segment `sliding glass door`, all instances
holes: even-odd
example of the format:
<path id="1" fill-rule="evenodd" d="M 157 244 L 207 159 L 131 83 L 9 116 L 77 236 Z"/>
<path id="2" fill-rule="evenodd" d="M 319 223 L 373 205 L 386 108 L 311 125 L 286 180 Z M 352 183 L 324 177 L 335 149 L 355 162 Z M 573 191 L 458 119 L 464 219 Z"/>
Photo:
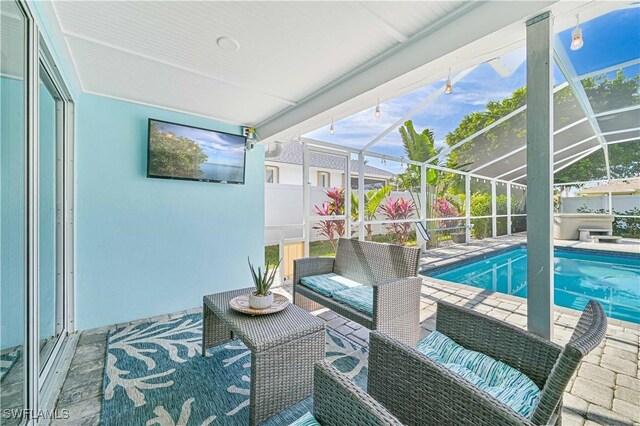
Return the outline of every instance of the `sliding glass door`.
<path id="1" fill-rule="evenodd" d="M 70 345 L 66 345 L 68 332 L 73 331 L 73 107 L 72 99 L 41 37 L 27 3 L 20 1 L 0 0 L 0 349 L 0 425 L 36 424 L 38 414 L 51 409 L 61 384 L 59 360 Z"/>
<path id="2" fill-rule="evenodd" d="M 52 78 L 48 74 L 45 68 L 41 63 L 39 73 L 38 130 L 39 134 L 38 153 L 38 212 L 39 226 L 38 257 L 39 269 L 38 310 L 40 369 L 44 368 L 48 361 L 64 328 L 64 320 L 63 249 L 63 213 L 64 209 L 63 170 L 63 150 L 64 106 L 62 94 L 58 92 Z"/>
<path id="3" fill-rule="evenodd" d="M 25 377 L 24 373 L 25 345 L 25 298 L 27 262 L 26 253 L 26 146 L 26 73 L 25 58 L 27 34 L 27 20 L 21 8 L 14 2 L 0 1 L 0 189 L 0 365 L 0 408 L 3 413 L 7 410 L 22 410 L 25 406 Z M 0 423 L 8 425 L 18 424 L 21 420 L 16 416 L 2 419 Z"/>

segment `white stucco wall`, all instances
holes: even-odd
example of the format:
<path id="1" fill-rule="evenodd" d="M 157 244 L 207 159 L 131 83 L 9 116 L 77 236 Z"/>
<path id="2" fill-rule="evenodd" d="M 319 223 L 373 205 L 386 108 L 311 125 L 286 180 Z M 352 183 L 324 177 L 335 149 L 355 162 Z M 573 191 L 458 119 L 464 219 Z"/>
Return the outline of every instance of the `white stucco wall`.
<path id="1" fill-rule="evenodd" d="M 578 212 L 578 209 L 585 207 L 592 210 L 604 209 L 608 210 L 608 196 L 604 195 L 605 196 L 583 197 L 563 197 L 561 200 L 561 213 L 574 213 Z M 612 198 L 613 210 L 619 212 L 625 212 L 635 208 L 640 210 L 640 196 L 636 195 L 613 195 Z"/>

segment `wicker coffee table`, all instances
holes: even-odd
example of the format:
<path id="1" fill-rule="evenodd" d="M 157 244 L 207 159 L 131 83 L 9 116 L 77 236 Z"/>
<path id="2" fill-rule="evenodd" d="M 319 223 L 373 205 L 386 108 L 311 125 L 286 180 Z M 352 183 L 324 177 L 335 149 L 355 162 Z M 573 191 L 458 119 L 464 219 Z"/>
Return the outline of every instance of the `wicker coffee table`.
<path id="1" fill-rule="evenodd" d="M 311 394 L 313 390 L 313 365 L 324 358 L 325 335 L 324 322 L 300 308 L 292 304 L 282 311 L 273 314 L 261 316 L 251 316 L 234 311 L 229 306 L 229 301 L 234 297 L 251 292 L 253 287 L 205 296 L 203 300 L 203 331 L 202 354 L 209 348 L 238 338 L 251 350 L 250 419 L 250 425 L 256 425 Z"/>

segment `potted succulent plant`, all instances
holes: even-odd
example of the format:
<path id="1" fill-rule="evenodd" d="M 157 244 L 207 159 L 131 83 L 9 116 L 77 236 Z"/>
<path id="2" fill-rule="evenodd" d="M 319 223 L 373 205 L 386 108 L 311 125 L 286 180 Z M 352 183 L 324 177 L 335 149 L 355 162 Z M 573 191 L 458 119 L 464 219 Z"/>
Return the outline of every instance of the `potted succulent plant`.
<path id="1" fill-rule="evenodd" d="M 255 268 L 248 259 L 250 269 L 256 290 L 249 294 L 249 303 L 252 308 L 257 309 L 268 309 L 273 303 L 274 297 L 270 289 L 274 282 L 278 267 L 281 262 L 280 259 L 275 266 L 267 265 L 263 274 L 262 267 Z"/>

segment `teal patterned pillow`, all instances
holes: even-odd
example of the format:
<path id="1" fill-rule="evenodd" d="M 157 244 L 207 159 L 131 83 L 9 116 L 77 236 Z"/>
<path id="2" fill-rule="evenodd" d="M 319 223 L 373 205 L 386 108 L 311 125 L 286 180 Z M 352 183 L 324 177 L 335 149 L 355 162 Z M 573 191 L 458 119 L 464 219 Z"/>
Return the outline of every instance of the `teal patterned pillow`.
<path id="1" fill-rule="evenodd" d="M 468 350 L 441 333 L 434 331 L 417 345 L 416 349 L 434 361 L 442 365 L 451 371 L 469 382 L 478 389 L 489 394 L 526 418 L 531 416 L 540 396 L 540 390 L 531 379 L 521 372 L 506 364 L 479 352 Z"/>
<path id="2" fill-rule="evenodd" d="M 321 426 L 310 412 L 307 412 L 307 413 L 297 420 L 289 425 L 290 426 Z"/>

